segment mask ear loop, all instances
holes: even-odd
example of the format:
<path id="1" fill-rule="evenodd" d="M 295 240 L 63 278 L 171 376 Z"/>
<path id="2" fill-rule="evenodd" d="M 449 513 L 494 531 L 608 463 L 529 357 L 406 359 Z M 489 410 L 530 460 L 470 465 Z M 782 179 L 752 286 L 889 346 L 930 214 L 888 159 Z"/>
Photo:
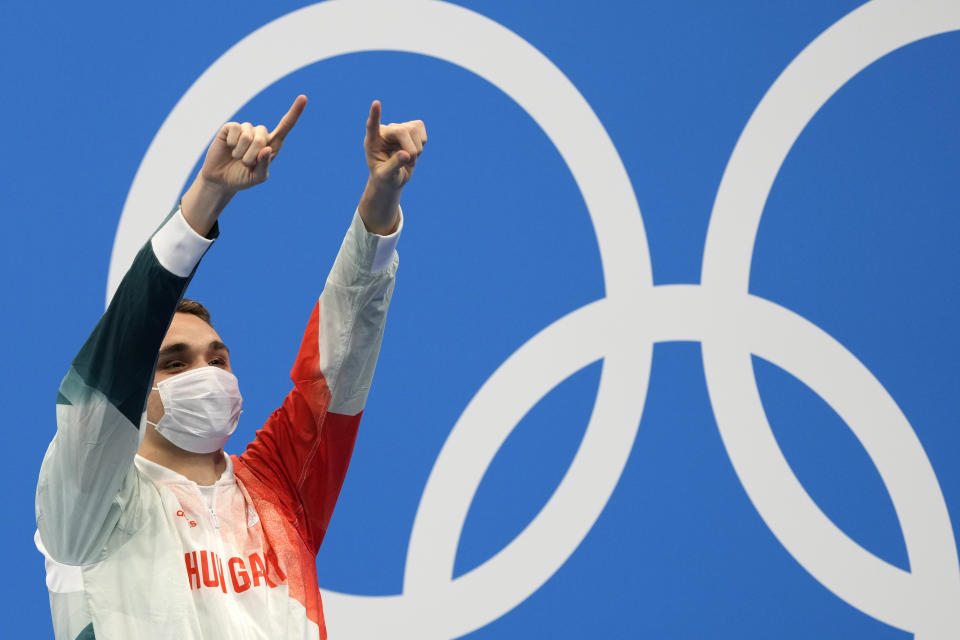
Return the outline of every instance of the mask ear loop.
<path id="1" fill-rule="evenodd" d="M 138 430 L 138 448 L 143 442 L 145 437 L 146 427 L 147 424 L 153 424 L 148 422 L 147 417 L 147 412 L 144 408 Z"/>
<path id="2" fill-rule="evenodd" d="M 139 442 L 141 445 L 145 437 L 145 425 L 149 425 L 153 426 L 157 429 L 157 423 L 150 422 L 147 418 L 147 411 L 145 408 L 144 410 L 141 421 L 139 432 Z M 159 389 L 158 386 L 151 387 L 151 392 L 156 391 L 159 393 Z"/>

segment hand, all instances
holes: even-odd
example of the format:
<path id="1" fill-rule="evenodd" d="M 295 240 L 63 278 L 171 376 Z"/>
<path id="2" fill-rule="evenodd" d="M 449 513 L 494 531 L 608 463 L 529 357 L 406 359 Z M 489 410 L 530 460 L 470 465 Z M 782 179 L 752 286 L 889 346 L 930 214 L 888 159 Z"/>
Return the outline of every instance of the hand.
<path id="1" fill-rule="evenodd" d="M 402 189 L 411 177 L 417 161 L 427 141 L 425 126 L 422 121 L 412 121 L 399 124 L 382 125 L 380 121 L 381 113 L 381 103 L 375 100 L 371 106 L 366 126 L 364 145 L 370 176 L 359 206 L 359 213 L 369 231 L 385 235 L 393 232 L 399 223 L 399 202 Z"/>
<path id="2" fill-rule="evenodd" d="M 307 97 L 300 94 L 272 132 L 268 132 L 264 125 L 254 126 L 247 122 L 242 123 L 230 122 L 223 125 L 208 150 L 200 174 L 203 179 L 226 190 L 235 192 L 264 182 L 268 177 L 269 165 L 278 154 L 286 136 L 296 123 L 307 102 Z"/>
<path id="3" fill-rule="evenodd" d="M 418 120 L 399 124 L 382 125 L 380 121 L 381 113 L 381 103 L 376 100 L 372 103 L 367 122 L 364 144 L 367 162 L 372 179 L 392 188 L 400 189 L 409 181 L 418 158 L 428 140 L 424 123 Z"/>
<path id="4" fill-rule="evenodd" d="M 263 182 L 268 178 L 269 165 L 279 152 L 286 136 L 296 123 L 307 102 L 306 96 L 300 95 L 272 132 L 268 133 L 263 126 L 254 127 L 249 123 L 238 124 L 233 122 L 223 125 L 209 148 L 198 176 L 181 199 L 181 211 L 188 224 L 198 233 L 205 236 L 209 233 L 221 212 L 236 192 Z"/>

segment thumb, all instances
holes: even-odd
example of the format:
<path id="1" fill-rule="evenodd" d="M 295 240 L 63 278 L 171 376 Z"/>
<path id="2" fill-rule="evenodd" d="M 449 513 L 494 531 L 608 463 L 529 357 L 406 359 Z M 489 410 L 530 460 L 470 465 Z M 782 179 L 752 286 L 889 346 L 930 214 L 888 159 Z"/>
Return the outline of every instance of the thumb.
<path id="1" fill-rule="evenodd" d="M 270 146 L 266 146 L 261 149 L 257 156 L 257 160 L 253 172 L 257 184 L 264 181 L 268 178 L 268 172 L 271 161 L 271 156 L 272 150 Z"/>
<path id="2" fill-rule="evenodd" d="M 411 166 L 415 163 L 415 159 L 406 151 L 401 149 L 396 151 L 383 165 L 382 172 L 396 178 L 403 167 Z"/>

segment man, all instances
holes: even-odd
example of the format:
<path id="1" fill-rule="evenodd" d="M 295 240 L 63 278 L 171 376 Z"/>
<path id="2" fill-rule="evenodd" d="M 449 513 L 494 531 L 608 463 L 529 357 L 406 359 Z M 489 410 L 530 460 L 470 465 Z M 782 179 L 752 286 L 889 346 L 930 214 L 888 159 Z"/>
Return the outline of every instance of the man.
<path id="1" fill-rule="evenodd" d="M 199 261 L 218 234 L 217 218 L 235 193 L 267 180 L 269 167 L 307 103 L 301 95 L 273 131 L 246 123 L 226 123 L 210 146 L 198 176 L 175 209 L 138 254 L 107 309 L 62 382 L 57 400 L 58 430 L 44 458 L 37 490 L 38 547 L 44 551 L 56 638 L 67 639 L 326 638 L 314 561 L 343 481 L 377 357 L 398 261 L 394 248 L 403 222 L 398 201 L 427 139 L 422 121 L 381 126 L 379 101 L 371 105 L 364 144 L 370 175 L 357 211 L 309 323 L 291 373 L 294 388 L 241 456 L 225 456 L 222 447 L 238 422 L 241 401 L 228 350 L 201 304 L 181 299 Z"/>

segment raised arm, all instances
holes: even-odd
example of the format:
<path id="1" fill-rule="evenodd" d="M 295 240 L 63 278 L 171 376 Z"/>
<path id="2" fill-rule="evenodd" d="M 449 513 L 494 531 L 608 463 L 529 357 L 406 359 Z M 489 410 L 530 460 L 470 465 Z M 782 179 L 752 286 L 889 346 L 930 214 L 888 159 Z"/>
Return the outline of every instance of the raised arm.
<path id="1" fill-rule="evenodd" d="M 177 306 L 199 262 L 217 234 L 217 217 L 236 192 L 266 180 L 269 166 L 307 101 L 300 95 L 273 133 L 264 135 L 265 128 L 233 123 L 224 125 L 210 147 L 199 175 L 170 215 L 139 252 L 105 312 L 73 362 L 61 384 L 57 398 L 57 431 L 44 457 L 37 489 L 36 511 L 39 534 L 49 555 L 60 563 L 77 565 L 97 561 L 123 540 L 110 537 L 119 530 L 120 539 L 138 525 L 139 486 L 131 467 L 140 441 L 138 432 L 154 373 L 158 350 Z"/>
<path id="2" fill-rule="evenodd" d="M 294 387 L 235 465 L 235 472 L 248 486 L 274 495 L 294 519 L 304 542 L 316 553 L 322 541 L 345 476 L 376 363 L 399 260 L 395 248 L 403 221 L 399 206 L 402 189 L 409 180 L 427 138 L 422 121 L 380 125 L 380 103 L 375 101 L 370 108 L 364 145 L 370 175 L 356 212 L 323 290 L 309 320 L 291 375 Z"/>

